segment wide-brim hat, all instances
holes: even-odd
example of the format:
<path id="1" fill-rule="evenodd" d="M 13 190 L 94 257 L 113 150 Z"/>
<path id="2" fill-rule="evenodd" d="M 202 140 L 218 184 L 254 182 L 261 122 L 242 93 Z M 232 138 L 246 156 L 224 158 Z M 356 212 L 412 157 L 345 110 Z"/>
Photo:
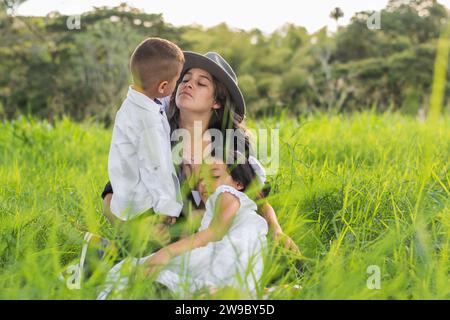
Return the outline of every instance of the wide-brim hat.
<path id="1" fill-rule="evenodd" d="M 238 86 L 237 76 L 231 67 L 224 58 L 215 52 L 209 52 L 203 55 L 194 52 L 184 51 L 185 63 L 181 74 L 183 75 L 188 69 L 197 68 L 203 69 L 208 72 L 227 87 L 233 101 L 235 107 L 235 111 L 243 120 L 246 110 L 244 98 Z"/>

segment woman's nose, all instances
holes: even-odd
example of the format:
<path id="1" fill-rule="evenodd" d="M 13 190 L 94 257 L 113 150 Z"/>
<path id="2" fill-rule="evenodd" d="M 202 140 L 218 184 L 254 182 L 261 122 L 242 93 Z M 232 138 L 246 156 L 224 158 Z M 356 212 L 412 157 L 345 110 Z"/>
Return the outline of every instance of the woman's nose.
<path id="1" fill-rule="evenodd" d="M 188 87 L 192 89 L 193 87 L 192 83 L 192 79 L 188 80 L 184 82 L 184 87 Z"/>

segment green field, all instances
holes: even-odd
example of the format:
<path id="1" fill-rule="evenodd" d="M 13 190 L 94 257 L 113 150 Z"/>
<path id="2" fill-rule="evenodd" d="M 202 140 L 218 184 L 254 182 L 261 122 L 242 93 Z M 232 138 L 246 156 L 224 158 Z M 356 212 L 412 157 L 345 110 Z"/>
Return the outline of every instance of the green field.
<path id="1" fill-rule="evenodd" d="M 280 122 L 280 167 L 276 176 L 271 177 L 272 191 L 269 199 L 285 232 L 293 238 L 303 253 L 301 270 L 297 269 L 297 258 L 272 243 L 261 287 L 288 284 L 300 284 L 301 290 L 280 289 L 269 295 L 270 299 L 450 299 L 449 257 L 450 223 L 450 119 L 422 121 L 415 118 L 386 113 L 382 115 L 367 112 L 344 116 L 318 116 L 298 119 L 286 118 L 261 120 L 249 126 L 273 128 Z M 18 120 L 0 123 L 0 299 L 94 299 L 102 278 L 102 272 L 85 283 L 81 290 L 68 290 L 57 276 L 64 266 L 79 256 L 83 230 L 109 235 L 111 229 L 101 214 L 102 204 L 99 194 L 107 180 L 107 160 L 111 130 L 90 122 L 76 123 L 64 118 L 52 125 L 24 117 Z M 152 286 L 152 280 L 134 286 L 124 297 L 156 299 L 166 297 Z M 380 267 L 380 289 L 369 289 L 366 282 L 372 274 L 366 271 L 373 265 Z M 212 298 L 242 298 L 238 292 L 224 291 Z"/>

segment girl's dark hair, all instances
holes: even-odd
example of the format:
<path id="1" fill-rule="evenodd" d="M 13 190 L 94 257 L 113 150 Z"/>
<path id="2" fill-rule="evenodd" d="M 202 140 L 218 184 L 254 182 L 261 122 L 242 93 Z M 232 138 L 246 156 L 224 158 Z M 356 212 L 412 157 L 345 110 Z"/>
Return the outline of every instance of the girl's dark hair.
<path id="1" fill-rule="evenodd" d="M 242 184 L 243 188 L 242 192 L 245 192 L 247 188 L 257 177 L 255 172 L 247 157 L 238 151 L 236 150 L 222 151 L 224 150 L 214 150 L 214 148 L 210 154 L 214 157 L 218 157 L 220 152 L 222 155 L 223 159 L 222 159 L 227 166 L 227 168 L 233 180 Z M 270 192 L 270 188 L 269 184 L 265 183 L 261 191 L 261 197 L 266 198 Z M 226 154 L 229 154 L 227 159 Z"/>
<path id="2" fill-rule="evenodd" d="M 224 159 L 224 161 L 227 165 L 228 170 L 233 180 L 240 183 L 243 187 L 244 192 L 247 188 L 256 177 L 256 174 L 249 162 L 247 157 L 246 157 L 239 152 L 235 150 L 227 152 L 233 161 L 231 163 L 230 159 Z"/>

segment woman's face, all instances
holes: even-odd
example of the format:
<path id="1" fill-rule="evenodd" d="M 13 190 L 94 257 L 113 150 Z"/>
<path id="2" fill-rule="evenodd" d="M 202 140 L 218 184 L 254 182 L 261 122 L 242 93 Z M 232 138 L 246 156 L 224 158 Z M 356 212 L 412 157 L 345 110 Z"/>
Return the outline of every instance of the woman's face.
<path id="1" fill-rule="evenodd" d="M 194 68 L 188 71 L 183 77 L 182 80 L 177 89 L 176 96 L 176 104 L 180 110 L 198 113 L 205 113 L 210 112 L 214 109 L 221 108 L 214 100 L 214 86 L 213 79 L 210 73 L 202 69 Z"/>

